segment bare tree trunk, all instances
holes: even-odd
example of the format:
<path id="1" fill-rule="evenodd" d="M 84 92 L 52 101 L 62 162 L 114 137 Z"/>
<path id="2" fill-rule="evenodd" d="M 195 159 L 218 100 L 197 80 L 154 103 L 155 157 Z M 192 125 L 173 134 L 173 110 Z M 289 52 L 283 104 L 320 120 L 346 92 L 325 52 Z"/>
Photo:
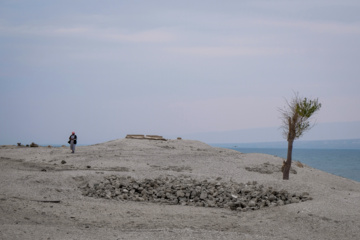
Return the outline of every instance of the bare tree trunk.
<path id="1" fill-rule="evenodd" d="M 284 166 L 283 175 L 283 180 L 289 180 L 289 175 L 291 167 L 292 160 L 292 156 L 293 142 L 294 140 L 289 139 L 288 142 L 288 146 L 287 159 Z"/>
<path id="2" fill-rule="evenodd" d="M 283 180 L 289 180 L 290 168 L 291 170 L 292 157 L 293 143 L 295 139 L 296 135 L 295 123 L 297 118 L 297 115 L 296 115 L 292 118 L 294 119 L 288 118 L 288 124 L 289 128 L 288 137 L 287 142 L 288 140 L 288 146 L 287 159 L 284 166 L 283 171 Z"/>

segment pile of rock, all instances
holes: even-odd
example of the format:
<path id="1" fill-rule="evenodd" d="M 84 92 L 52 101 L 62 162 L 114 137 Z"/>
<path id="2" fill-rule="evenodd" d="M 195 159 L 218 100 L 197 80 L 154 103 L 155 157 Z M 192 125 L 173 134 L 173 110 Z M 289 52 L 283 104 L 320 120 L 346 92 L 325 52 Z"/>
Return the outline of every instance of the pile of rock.
<path id="1" fill-rule="evenodd" d="M 105 177 L 105 179 L 98 183 L 87 184 L 81 187 L 84 196 L 119 200 L 146 201 L 157 203 L 174 204 L 194 206 L 209 207 L 228 208 L 239 211 L 256 210 L 265 207 L 270 207 L 302 202 L 313 199 L 305 192 L 300 194 L 294 193 L 290 193 L 284 190 L 275 190 L 270 187 L 266 188 L 262 185 L 257 184 L 257 182 L 248 182 L 247 184 L 231 182 L 222 182 L 198 181 L 186 178 L 175 178 L 161 177 L 154 179 L 147 179 L 140 181 L 134 179 L 130 177 L 113 176 Z"/>
<path id="2" fill-rule="evenodd" d="M 275 172 L 282 172 L 282 168 L 281 166 L 277 166 L 273 164 L 269 163 L 271 162 L 267 162 L 257 166 L 246 167 L 244 168 L 248 171 L 257 172 L 263 174 L 271 174 Z M 290 172 L 290 173 L 295 174 L 297 174 L 297 171 L 291 167 Z"/>

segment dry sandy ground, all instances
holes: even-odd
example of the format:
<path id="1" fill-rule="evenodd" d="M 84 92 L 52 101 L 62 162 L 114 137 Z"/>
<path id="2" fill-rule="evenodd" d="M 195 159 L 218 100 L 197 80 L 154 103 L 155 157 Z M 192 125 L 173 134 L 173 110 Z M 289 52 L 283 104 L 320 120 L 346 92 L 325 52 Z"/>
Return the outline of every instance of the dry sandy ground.
<path id="1" fill-rule="evenodd" d="M 323 172 L 306 166 L 302 168 L 294 166 L 298 174 L 291 174 L 289 181 L 282 181 L 282 173 L 264 174 L 246 171 L 245 167 L 258 166 L 267 162 L 278 166 L 282 165 L 282 159 L 275 156 L 260 154 L 244 154 L 231 150 L 211 147 L 198 141 L 180 140 L 159 141 L 149 140 L 121 139 L 91 146 L 77 147 L 75 154 L 71 154 L 68 147 L 56 148 L 41 147 L 31 148 L 12 146 L 0 146 L 0 239 L 153 239 L 315 239 L 360 239 L 360 183 Z M 228 209 L 159 204 L 147 202 L 120 201 L 94 198 L 82 196 L 79 187 L 88 182 L 96 182 L 108 175 L 130 176 L 137 179 L 154 178 L 161 176 L 190 177 L 194 179 L 214 181 L 220 177 L 224 181 L 232 181 L 243 183 L 254 180 L 263 185 L 294 192 L 309 192 L 313 200 L 299 203 L 245 212 L 232 211 Z"/>

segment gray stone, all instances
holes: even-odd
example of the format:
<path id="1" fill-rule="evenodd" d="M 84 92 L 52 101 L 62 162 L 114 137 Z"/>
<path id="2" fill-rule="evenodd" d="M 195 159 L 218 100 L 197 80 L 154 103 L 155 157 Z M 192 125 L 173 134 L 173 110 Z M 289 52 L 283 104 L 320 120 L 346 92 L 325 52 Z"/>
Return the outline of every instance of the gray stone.
<path id="1" fill-rule="evenodd" d="M 176 196 L 179 197 L 184 197 L 185 195 L 183 191 L 182 190 L 178 190 L 176 193 Z"/>
<path id="2" fill-rule="evenodd" d="M 146 179 L 141 182 L 130 177 L 110 176 L 97 183 L 93 183 L 82 184 L 80 188 L 84 196 L 120 200 L 145 201 L 160 203 L 207 207 L 228 208 L 232 210 L 241 211 L 255 210 L 266 207 L 273 207 L 312 199 L 308 193 L 296 194 L 298 193 L 289 193 L 283 190 L 278 191 L 270 187 L 266 189 L 255 181 L 249 182 L 247 184 L 231 182 L 222 182 L 198 181 L 187 178 L 167 178 Z"/>
<path id="3" fill-rule="evenodd" d="M 200 199 L 204 199 L 203 200 L 207 198 L 208 195 L 207 192 L 203 191 L 202 193 L 201 191 Z"/>
<path id="4" fill-rule="evenodd" d="M 250 202 L 249 200 L 248 206 L 251 207 L 255 207 L 256 206 L 256 202 L 252 200 Z"/>
<path id="5" fill-rule="evenodd" d="M 276 199 L 276 197 L 272 194 L 271 194 L 268 199 L 270 200 L 268 201 L 275 201 Z"/>

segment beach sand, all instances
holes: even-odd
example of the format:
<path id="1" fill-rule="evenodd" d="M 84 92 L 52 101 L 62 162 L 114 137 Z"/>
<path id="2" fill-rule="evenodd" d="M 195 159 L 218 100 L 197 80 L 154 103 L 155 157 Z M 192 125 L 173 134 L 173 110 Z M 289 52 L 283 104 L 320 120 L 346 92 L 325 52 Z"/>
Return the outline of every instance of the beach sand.
<path id="1" fill-rule="evenodd" d="M 189 140 L 171 140 L 165 141 L 126 139 L 120 139 L 100 144 L 77 147 L 75 154 L 71 154 L 69 147 L 36 147 L 0 146 L 0 239 L 130 239 L 134 240 L 141 239 L 277 239 L 360 239 L 360 183 L 305 166 L 292 165 L 297 174 L 291 174 L 288 181 L 282 180 L 282 173 L 278 171 L 271 174 L 266 174 L 245 170 L 249 167 L 261 167 L 265 163 L 281 167 L 283 159 L 278 157 L 264 154 L 245 154 L 229 149 L 215 148 L 201 142 Z M 88 183 L 96 183 L 111 175 L 122 176 L 130 176 L 135 179 L 152 179 L 162 176 L 181 178 L 189 178 L 201 181 L 205 180 L 244 183 L 255 181 L 267 187 L 286 190 L 290 192 L 308 192 L 313 199 L 309 201 L 274 207 L 266 207 L 255 211 L 237 212 L 230 209 L 161 204 L 149 202 L 121 201 L 83 196 L 80 187 Z"/>

